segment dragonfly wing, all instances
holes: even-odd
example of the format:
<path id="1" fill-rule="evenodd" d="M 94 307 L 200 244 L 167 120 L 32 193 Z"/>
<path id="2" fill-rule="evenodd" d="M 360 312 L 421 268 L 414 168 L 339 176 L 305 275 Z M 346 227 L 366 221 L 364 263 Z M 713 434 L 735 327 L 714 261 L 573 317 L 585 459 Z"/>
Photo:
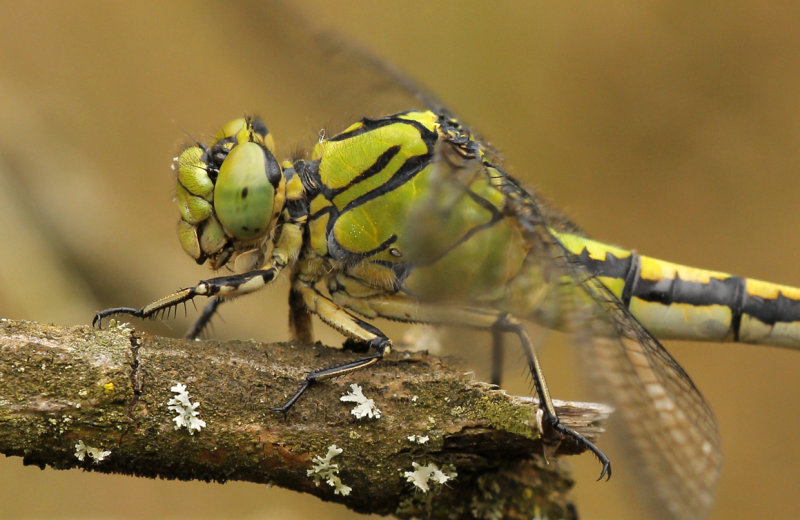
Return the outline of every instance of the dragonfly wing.
<path id="1" fill-rule="evenodd" d="M 698 519 L 706 516 L 712 504 L 721 461 L 719 437 L 713 413 L 687 374 L 660 344 L 629 312 L 622 303 L 557 240 L 549 229 L 573 229 L 569 220 L 554 212 L 500 169 L 480 160 L 460 157 L 445 145 L 438 150 L 427 194 L 409 215 L 407 233 L 412 236 L 419 251 L 410 250 L 410 257 L 440 268 L 424 279 L 425 297 L 485 305 L 573 332 L 589 375 L 602 395 L 616 404 L 623 428 L 630 441 L 632 461 L 641 469 L 646 495 L 653 498 L 658 515 L 672 519 Z M 507 233 L 510 223 L 521 233 L 522 241 Z M 503 195 L 494 196 L 485 179 Z"/>
<path id="2" fill-rule="evenodd" d="M 673 519 L 698 519 L 706 517 L 711 507 L 721 465 L 721 451 L 718 431 L 712 411 L 688 375 L 659 342 L 600 281 L 585 269 L 578 258 L 569 254 L 550 232 L 550 225 L 535 201 L 521 188 L 510 196 L 511 209 L 518 217 L 528 239 L 536 244 L 549 280 L 559 280 L 558 306 L 565 313 L 566 327 L 574 331 L 582 360 L 597 390 L 617 406 L 632 458 L 649 477 L 643 480 L 647 498 L 651 498 L 659 517 Z"/>
<path id="3" fill-rule="evenodd" d="M 662 346 L 630 313 L 612 293 L 596 279 L 584 278 L 581 286 L 606 315 L 607 320 L 594 320 L 593 324 L 578 330 L 580 355 L 597 387 L 616 404 L 627 435 L 630 439 L 634 462 L 638 462 L 649 475 L 647 496 L 652 496 L 665 518 L 687 519 L 704 518 L 711 508 L 722 459 L 717 427 L 711 410 L 687 374 Z"/>
<path id="4" fill-rule="evenodd" d="M 326 27 L 324 19 L 307 18 L 287 2 L 269 1 L 256 3 L 246 12 L 248 27 L 270 28 L 258 31 L 260 47 L 269 66 L 254 73 L 254 80 L 265 86 L 285 103 L 290 99 L 298 118 L 312 118 L 314 124 L 323 125 L 332 132 L 339 130 L 363 117 L 374 117 L 416 108 L 426 108 L 437 111 L 445 110 L 443 103 L 398 69 L 383 61 L 368 49 Z M 265 106 L 271 113 L 277 111 L 276 107 Z"/>

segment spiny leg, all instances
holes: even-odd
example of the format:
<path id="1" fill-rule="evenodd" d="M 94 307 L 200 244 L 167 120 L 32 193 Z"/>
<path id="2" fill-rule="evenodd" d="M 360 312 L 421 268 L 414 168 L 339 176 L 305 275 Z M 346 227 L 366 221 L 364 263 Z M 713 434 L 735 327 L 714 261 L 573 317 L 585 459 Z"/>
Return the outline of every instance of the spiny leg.
<path id="1" fill-rule="evenodd" d="M 352 315 L 308 284 L 297 281 L 294 287 L 301 298 L 307 310 L 316 314 L 326 323 L 349 337 L 366 343 L 371 347 L 375 349 L 375 353 L 350 362 L 331 367 L 311 371 L 306 374 L 300 388 L 281 406 L 274 407 L 271 409 L 285 413 L 293 406 L 305 391 L 315 382 L 335 377 L 376 364 L 386 354 L 390 351 L 391 342 L 380 330 Z"/>
<path id="2" fill-rule="evenodd" d="M 223 303 L 223 300 L 217 297 L 213 297 L 204 308 L 200 316 L 193 324 L 184 336 L 187 339 L 196 339 L 208 325 L 221 304 Z"/>
<path id="3" fill-rule="evenodd" d="M 245 273 L 209 279 L 198 283 L 195 287 L 182 289 L 147 305 L 141 309 L 126 307 L 119 307 L 98 311 L 93 320 L 93 325 L 100 326 L 102 319 L 115 314 L 127 314 L 142 318 L 154 317 L 160 312 L 166 312 L 180 304 L 192 300 L 197 296 L 215 297 L 216 300 L 228 299 L 259 290 L 273 281 L 292 259 L 296 259 L 303 244 L 303 230 L 305 219 L 305 213 L 294 216 L 289 216 L 287 220 L 280 225 L 280 231 L 271 254 L 270 260 L 260 268 Z M 205 308 L 200 318 L 186 336 L 197 335 L 207 323 L 216 311 L 218 304 L 211 302 Z"/>
<path id="4" fill-rule="evenodd" d="M 274 280 L 280 270 L 276 266 L 241 274 L 214 278 L 202 281 L 193 287 L 182 289 L 153 302 L 140 309 L 128 307 L 116 307 L 97 312 L 92 322 L 94 326 L 100 326 L 103 318 L 118 314 L 127 314 L 140 318 L 148 318 L 156 316 L 162 312 L 166 312 L 178 305 L 191 300 L 198 296 L 217 297 L 217 299 L 233 297 L 252 292 L 262 288 Z"/>
<path id="5" fill-rule="evenodd" d="M 598 480 L 601 480 L 604 476 L 608 479 L 611 475 L 610 460 L 600 449 L 582 435 L 570 428 L 561 424 L 553 404 L 540 362 L 535 353 L 531 339 L 521 322 L 509 315 L 499 315 L 496 327 L 504 331 L 515 333 L 519 338 L 529 366 L 537 393 L 540 399 L 540 408 L 544 414 L 543 421 L 554 430 L 565 436 L 571 437 L 591 451 L 602 464 L 602 470 Z"/>

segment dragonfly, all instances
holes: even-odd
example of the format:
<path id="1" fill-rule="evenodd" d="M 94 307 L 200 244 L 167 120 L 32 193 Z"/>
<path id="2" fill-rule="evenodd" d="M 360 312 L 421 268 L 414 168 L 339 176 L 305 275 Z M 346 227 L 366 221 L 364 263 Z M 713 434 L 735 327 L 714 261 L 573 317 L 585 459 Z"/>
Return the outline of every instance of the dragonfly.
<path id="1" fill-rule="evenodd" d="M 435 98 L 389 67 L 361 54 L 374 70 L 413 91 L 423 108 L 363 118 L 333 136 L 321 136 L 309 157 L 278 161 L 273 137 L 261 119 L 242 117 L 225 124 L 207 143 L 194 142 L 174 160 L 180 245 L 196 263 L 208 263 L 213 269 L 230 268 L 233 274 L 206 279 L 139 308 L 119 306 L 98 312 L 93 323 L 120 313 L 148 319 L 201 296 L 211 298 L 187 336 L 197 338 L 223 303 L 269 286 L 282 272 L 289 275 L 290 332 L 299 342 L 311 342 L 310 318 L 313 314 L 348 338 L 369 346 L 370 353 L 342 365 L 317 369 L 304 375 L 296 392 L 274 409 L 286 413 L 314 383 L 372 366 L 392 350 L 392 340 L 372 323 L 376 319 L 476 328 L 491 332 L 493 352 L 502 352 L 505 335 L 517 336 L 532 376 L 546 435 L 569 437 L 590 449 L 602 464 L 600 478 L 611 476 L 611 463 L 601 449 L 560 422 L 526 321 L 570 332 L 593 381 L 616 405 L 636 455 L 642 460 L 666 517 L 703 518 L 710 510 L 722 460 L 718 430 L 711 409 L 691 379 L 656 338 L 730 341 L 798 348 L 800 344 L 800 289 L 671 263 L 590 239 L 570 220 L 505 171 L 497 152 Z"/>

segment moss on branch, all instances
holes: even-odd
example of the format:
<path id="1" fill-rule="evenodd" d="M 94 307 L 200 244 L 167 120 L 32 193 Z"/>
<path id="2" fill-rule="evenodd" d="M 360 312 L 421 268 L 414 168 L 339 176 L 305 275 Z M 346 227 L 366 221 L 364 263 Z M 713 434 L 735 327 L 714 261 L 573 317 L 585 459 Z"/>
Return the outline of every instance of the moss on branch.
<path id="1" fill-rule="evenodd" d="M 319 345 L 265 344 L 252 341 L 189 341 L 156 337 L 118 326 L 102 331 L 83 326 L 68 328 L 2 319 L 0 325 L 0 451 L 9 456 L 22 456 L 26 464 L 155 477 L 212 481 L 240 480 L 277 485 L 345 504 L 358 512 L 434 518 L 470 518 L 478 512 L 486 517 L 529 518 L 538 512 L 542 517 L 571 518 L 575 514 L 567 493 L 573 482 L 553 457 L 546 463 L 530 400 L 514 398 L 488 385 L 474 382 L 441 359 L 419 353 L 395 352 L 371 369 L 315 385 L 285 416 L 268 408 L 284 401 L 297 387 L 306 371 L 351 360 L 355 354 Z M 580 403 L 559 403 L 561 421 L 594 440 L 609 412 L 605 406 Z M 206 427 L 192 435 L 185 429 L 174 429 L 175 412 L 166 407 L 176 383 L 184 383 Z M 333 443 L 343 450 L 335 459 L 341 481 L 353 491 L 343 496 L 323 481 L 318 487 L 308 475 L 313 456 L 324 456 Z M 435 465 L 458 476 L 424 494 L 404 477 L 414 463 Z M 382 411 L 380 419 L 356 419 L 350 412 L 354 404 L 339 401 L 355 381 Z M 99 462 L 87 457 L 79 461 L 75 446 L 79 442 L 111 453 Z M 553 450 L 556 456 L 580 451 L 576 444 L 566 441 Z M 425 444 L 408 439 L 413 435 L 429 437 Z"/>

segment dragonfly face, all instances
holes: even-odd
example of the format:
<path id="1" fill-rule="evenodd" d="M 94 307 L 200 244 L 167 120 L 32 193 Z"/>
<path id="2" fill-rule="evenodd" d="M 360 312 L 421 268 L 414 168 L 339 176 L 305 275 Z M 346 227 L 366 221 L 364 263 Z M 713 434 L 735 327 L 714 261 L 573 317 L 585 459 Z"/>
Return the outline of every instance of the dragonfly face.
<path id="1" fill-rule="evenodd" d="M 285 183 L 282 171 L 273 154 L 274 146 L 272 137 L 263 123 L 245 117 L 228 122 L 215 136 L 209 147 L 198 144 L 187 148 L 176 158 L 177 179 L 176 198 L 181 217 L 178 232 L 182 248 L 200 264 L 208 260 L 213 269 L 217 269 L 234 260 L 243 271 L 251 269 L 262 260 L 278 215 L 283 208 Z"/>

